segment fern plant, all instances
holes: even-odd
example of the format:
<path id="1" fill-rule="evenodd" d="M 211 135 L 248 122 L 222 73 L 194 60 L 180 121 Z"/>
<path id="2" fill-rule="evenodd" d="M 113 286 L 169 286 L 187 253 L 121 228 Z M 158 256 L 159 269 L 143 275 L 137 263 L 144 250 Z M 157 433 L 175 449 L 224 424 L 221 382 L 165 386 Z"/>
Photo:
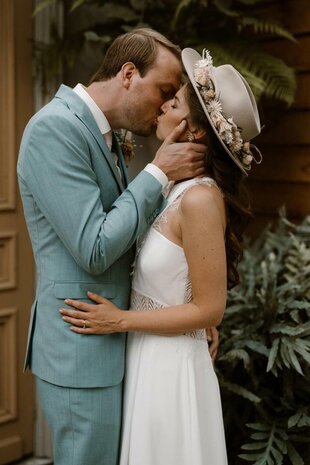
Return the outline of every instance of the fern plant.
<path id="1" fill-rule="evenodd" d="M 310 217 L 306 218 L 303 223 L 297 226 L 289 222 L 282 210 L 277 226 L 273 231 L 269 228 L 253 243 L 247 245 L 240 268 L 241 284 L 230 292 L 227 310 L 221 328 L 221 342 L 217 368 L 223 395 L 223 408 L 226 427 L 228 449 L 232 464 L 242 464 L 246 461 L 256 465 L 279 465 L 284 464 L 307 465 L 310 455 L 310 414 L 309 410 L 310 356 Z"/>
<path id="2" fill-rule="evenodd" d="M 44 60 L 48 63 L 49 53 L 53 59 L 56 47 L 61 64 L 60 68 L 65 70 L 77 59 L 87 62 L 93 59 L 92 73 L 99 64 L 100 59 L 106 48 L 116 36 L 135 27 L 146 26 L 158 30 L 182 47 L 191 46 L 201 52 L 203 48 L 208 47 L 214 56 L 214 65 L 230 62 L 247 78 L 257 97 L 264 96 L 284 102 L 289 105 L 293 102 L 296 84 L 294 72 L 284 61 L 269 54 L 263 48 L 262 37 L 272 36 L 286 40 L 295 41 L 294 37 L 282 26 L 276 18 L 272 17 L 264 0 L 119 0 L 115 1 L 97 0 L 38 0 L 35 14 L 39 14 L 44 8 L 57 3 L 62 5 L 65 18 L 65 34 L 63 38 L 54 33 L 54 39 L 50 45 L 44 48 L 44 54 L 38 48 L 37 61 Z M 47 76 L 39 73 L 37 78 L 42 78 L 45 85 Z M 281 8 L 281 0 L 277 0 L 276 4 Z"/>

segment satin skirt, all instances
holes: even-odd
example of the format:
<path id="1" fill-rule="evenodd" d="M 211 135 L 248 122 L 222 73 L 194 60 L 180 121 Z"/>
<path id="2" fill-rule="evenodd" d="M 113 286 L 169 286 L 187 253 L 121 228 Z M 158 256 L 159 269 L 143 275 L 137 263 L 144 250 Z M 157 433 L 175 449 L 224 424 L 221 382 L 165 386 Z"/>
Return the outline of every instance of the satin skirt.
<path id="1" fill-rule="evenodd" d="M 198 340 L 187 335 L 168 337 L 138 333 L 133 333 L 128 335 L 122 435 L 120 465 L 227 465 L 227 460 L 221 403 L 218 381 L 214 370 L 206 341 Z"/>

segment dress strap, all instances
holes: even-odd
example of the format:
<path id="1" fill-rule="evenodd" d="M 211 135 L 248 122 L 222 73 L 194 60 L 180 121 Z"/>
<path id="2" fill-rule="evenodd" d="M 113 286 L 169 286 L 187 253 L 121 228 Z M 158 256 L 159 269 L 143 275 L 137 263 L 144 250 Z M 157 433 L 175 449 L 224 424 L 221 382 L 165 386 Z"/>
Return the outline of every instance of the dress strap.
<path id="1" fill-rule="evenodd" d="M 168 223 L 169 212 L 177 210 L 184 195 L 191 187 L 198 185 L 205 185 L 219 189 L 216 183 L 212 178 L 208 177 L 196 177 L 198 178 L 193 178 L 174 185 L 169 194 L 167 198 L 167 203 L 165 207 L 155 220 L 151 227 L 164 235 L 164 230 L 163 225 Z"/>
<path id="2" fill-rule="evenodd" d="M 170 204 L 174 202 L 178 197 L 183 197 L 183 196 L 188 189 L 196 185 L 205 185 L 219 189 L 215 180 L 209 177 L 197 177 L 182 182 L 180 183 L 175 184 L 171 190 L 167 200 L 168 200 L 168 204 Z"/>

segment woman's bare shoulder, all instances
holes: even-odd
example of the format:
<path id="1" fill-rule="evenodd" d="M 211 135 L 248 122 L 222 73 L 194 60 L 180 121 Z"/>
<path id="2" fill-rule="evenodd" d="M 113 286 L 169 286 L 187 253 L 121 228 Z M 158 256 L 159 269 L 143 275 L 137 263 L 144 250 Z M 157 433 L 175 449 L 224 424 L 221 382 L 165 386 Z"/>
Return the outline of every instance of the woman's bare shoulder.
<path id="1" fill-rule="evenodd" d="M 202 215 L 205 220 L 212 218 L 213 220 L 217 220 L 221 222 L 224 227 L 226 222 L 225 203 L 222 193 L 216 185 L 199 184 L 192 187 L 185 192 L 181 201 L 181 212 L 184 217 L 188 219 L 194 219 Z"/>

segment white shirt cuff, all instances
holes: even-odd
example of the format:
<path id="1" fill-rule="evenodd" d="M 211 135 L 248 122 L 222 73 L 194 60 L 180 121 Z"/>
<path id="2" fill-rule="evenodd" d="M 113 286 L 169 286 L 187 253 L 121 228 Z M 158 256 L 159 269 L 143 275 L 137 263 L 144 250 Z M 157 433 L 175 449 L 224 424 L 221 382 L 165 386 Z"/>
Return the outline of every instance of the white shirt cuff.
<path id="1" fill-rule="evenodd" d="M 151 163 L 150 163 L 146 165 L 147 166 L 143 169 L 152 175 L 161 183 L 163 188 L 164 188 L 167 186 L 168 182 L 168 178 L 162 170 L 155 165 Z"/>

